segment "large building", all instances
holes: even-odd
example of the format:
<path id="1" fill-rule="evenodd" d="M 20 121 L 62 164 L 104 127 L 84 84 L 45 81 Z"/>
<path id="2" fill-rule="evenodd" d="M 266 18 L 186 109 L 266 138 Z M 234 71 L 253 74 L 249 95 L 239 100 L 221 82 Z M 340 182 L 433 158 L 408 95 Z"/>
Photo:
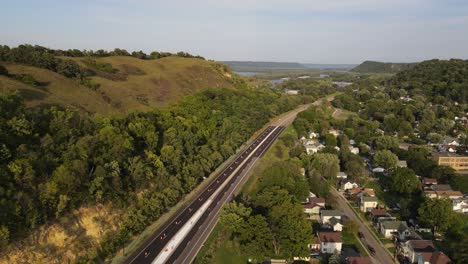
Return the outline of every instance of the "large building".
<path id="1" fill-rule="evenodd" d="M 437 164 L 438 165 L 443 166 L 447 166 L 451 167 L 457 171 L 468 171 L 468 156 L 462 156 L 454 153 L 450 153 L 446 152 L 448 153 L 433 153 L 432 155 L 433 159 Z"/>

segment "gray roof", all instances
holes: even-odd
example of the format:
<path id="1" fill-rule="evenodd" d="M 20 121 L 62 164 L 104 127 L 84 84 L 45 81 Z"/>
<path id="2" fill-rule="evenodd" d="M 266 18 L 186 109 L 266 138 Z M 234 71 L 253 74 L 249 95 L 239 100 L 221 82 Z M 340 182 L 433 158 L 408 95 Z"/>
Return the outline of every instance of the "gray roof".
<path id="1" fill-rule="evenodd" d="M 365 202 L 378 202 L 378 198 L 377 197 L 363 196 L 362 197 L 362 201 Z"/>
<path id="2" fill-rule="evenodd" d="M 333 217 L 329 220 L 330 222 L 333 226 L 339 223 L 340 223 L 340 219 L 336 218 L 337 217 Z"/>
<path id="3" fill-rule="evenodd" d="M 408 228 L 407 227 L 406 222 L 402 221 L 386 221 L 382 223 L 383 228 L 386 229 L 397 230 L 401 232 Z"/>
<path id="4" fill-rule="evenodd" d="M 322 216 L 334 216 L 341 217 L 341 212 L 337 210 L 321 210 L 321 212 L 320 212 Z"/>

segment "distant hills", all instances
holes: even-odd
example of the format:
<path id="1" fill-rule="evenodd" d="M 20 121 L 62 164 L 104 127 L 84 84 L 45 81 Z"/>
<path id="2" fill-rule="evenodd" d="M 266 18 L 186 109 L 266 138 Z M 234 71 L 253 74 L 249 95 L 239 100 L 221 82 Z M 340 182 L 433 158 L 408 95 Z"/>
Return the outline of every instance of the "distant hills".
<path id="1" fill-rule="evenodd" d="M 348 70 L 352 69 L 356 65 L 350 64 L 311 64 L 292 62 L 272 62 L 250 61 L 223 61 L 221 62 L 231 67 L 233 71 L 244 72 L 248 71 L 255 72 L 271 71 L 280 70 L 308 70 L 312 69 L 323 70 Z"/>
<path id="2" fill-rule="evenodd" d="M 409 69 L 418 63 L 389 63 L 373 61 L 364 61 L 364 62 L 357 66 L 351 70 L 352 72 L 363 73 L 390 73 L 390 74 L 399 72 L 403 70 Z"/>

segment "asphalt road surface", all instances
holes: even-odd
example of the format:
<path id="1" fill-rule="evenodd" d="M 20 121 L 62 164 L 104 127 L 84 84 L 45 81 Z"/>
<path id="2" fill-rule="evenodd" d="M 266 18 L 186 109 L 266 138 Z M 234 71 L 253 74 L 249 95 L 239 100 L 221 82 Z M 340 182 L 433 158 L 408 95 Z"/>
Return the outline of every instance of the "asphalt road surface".
<path id="1" fill-rule="evenodd" d="M 308 105 L 303 105 L 279 119 L 257 136 L 245 150 L 238 154 L 236 158 L 230 163 L 190 202 L 182 208 L 144 243 L 139 249 L 129 256 L 125 263 L 152 263 L 161 251 L 165 249 L 166 244 L 176 235 L 179 230 L 207 200 L 215 192 L 229 179 L 229 182 L 224 187 L 215 197 L 211 197 L 214 201 L 205 212 L 197 223 L 174 251 L 166 263 L 190 263 L 196 255 L 216 223 L 219 212 L 224 203 L 232 199 L 234 195 L 246 181 L 246 176 L 259 157 L 263 155 L 285 128 L 284 125 L 289 125 L 294 119 L 297 113 L 307 109 Z M 231 174 L 239 168 L 240 169 L 231 178 Z M 245 160 L 254 150 L 256 152 Z M 258 147 L 258 143 L 263 143 Z M 276 126 L 278 129 L 274 130 Z"/>
<path id="2" fill-rule="evenodd" d="M 332 188 L 331 194 L 334 198 L 337 204 L 337 209 L 344 213 L 348 217 L 353 221 L 358 224 L 360 233 L 361 232 L 364 234 L 364 238 L 361 240 L 364 246 L 369 245 L 375 249 L 375 254 L 371 255 L 373 263 L 378 264 L 392 264 L 396 263 L 384 247 L 371 233 L 368 226 L 363 222 L 361 220 L 355 213 L 345 199 L 336 189 Z"/>

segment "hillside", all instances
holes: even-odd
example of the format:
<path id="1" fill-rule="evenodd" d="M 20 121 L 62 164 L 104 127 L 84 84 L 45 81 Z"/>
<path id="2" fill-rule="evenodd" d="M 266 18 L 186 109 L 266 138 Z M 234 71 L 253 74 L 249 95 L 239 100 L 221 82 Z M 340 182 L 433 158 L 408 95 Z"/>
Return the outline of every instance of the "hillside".
<path id="1" fill-rule="evenodd" d="M 365 73 L 396 73 L 403 70 L 408 69 L 414 66 L 416 64 L 414 63 L 389 63 L 373 61 L 364 61 L 364 62 L 357 66 L 351 70 L 352 72 Z"/>
<path id="2" fill-rule="evenodd" d="M 28 106 L 44 105 L 58 105 L 93 113 L 127 113 L 133 111 L 147 111 L 154 107 L 164 106 L 178 101 L 184 96 L 189 95 L 203 88 L 231 88 L 230 75 L 226 66 L 196 58 L 186 58 L 174 56 L 151 60 L 144 60 L 128 56 L 112 56 L 108 57 L 94 58 L 93 64 L 83 57 L 66 57 L 66 59 L 75 61 L 87 71 L 92 72 L 94 76 L 89 77 L 90 82 L 98 88 L 94 90 L 75 80 L 47 69 L 11 63 L 2 63 L 12 75 L 31 75 L 39 84 L 31 85 L 8 76 L 0 76 L 0 90 L 5 91 L 18 89 L 25 98 Z"/>
<path id="3" fill-rule="evenodd" d="M 422 93 L 431 99 L 435 99 L 442 100 L 442 97 L 446 97 L 445 100 L 451 100 L 462 103 L 468 102 L 468 94 L 467 90 L 468 84 L 468 60 L 453 59 L 451 60 L 435 60 L 425 61 L 418 64 L 410 69 L 401 72 L 397 74 L 388 82 L 389 84 L 408 91 L 413 94 Z"/>

